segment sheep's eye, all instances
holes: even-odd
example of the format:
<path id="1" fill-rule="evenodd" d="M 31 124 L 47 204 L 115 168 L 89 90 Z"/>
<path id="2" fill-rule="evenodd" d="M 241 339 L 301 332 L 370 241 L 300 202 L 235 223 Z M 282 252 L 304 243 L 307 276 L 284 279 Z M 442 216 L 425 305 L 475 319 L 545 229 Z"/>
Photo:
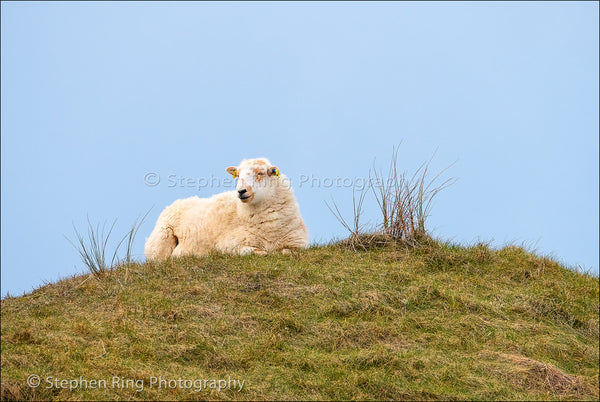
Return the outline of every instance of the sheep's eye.
<path id="1" fill-rule="evenodd" d="M 262 176 L 266 173 L 262 172 L 258 172 L 257 174 L 258 176 Z"/>

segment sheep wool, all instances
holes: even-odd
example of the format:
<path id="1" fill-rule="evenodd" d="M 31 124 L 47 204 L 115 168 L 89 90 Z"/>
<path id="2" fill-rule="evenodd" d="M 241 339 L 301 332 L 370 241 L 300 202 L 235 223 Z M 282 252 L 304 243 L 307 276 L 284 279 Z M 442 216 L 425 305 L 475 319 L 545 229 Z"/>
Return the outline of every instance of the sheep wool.
<path id="1" fill-rule="evenodd" d="M 300 213 L 299 207 L 292 190 L 289 179 L 265 158 L 243 160 L 238 167 L 230 167 L 226 169 L 233 177 L 238 179 L 236 190 L 214 195 L 209 198 L 192 197 L 175 201 L 160 214 L 154 229 L 145 244 L 145 255 L 148 260 L 157 260 L 186 255 L 204 255 L 214 250 L 230 254 L 264 254 L 277 251 L 287 252 L 296 248 L 306 248 L 309 242 L 308 233 Z"/>

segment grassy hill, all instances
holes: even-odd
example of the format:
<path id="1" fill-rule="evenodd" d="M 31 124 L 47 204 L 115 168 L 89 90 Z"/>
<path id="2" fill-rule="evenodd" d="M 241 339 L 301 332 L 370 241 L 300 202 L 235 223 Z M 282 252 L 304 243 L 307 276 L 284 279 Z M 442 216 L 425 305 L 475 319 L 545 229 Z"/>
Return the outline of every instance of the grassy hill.
<path id="1" fill-rule="evenodd" d="M 25 296 L 1 300 L 1 399 L 103 400 L 214 399 L 373 399 L 598 400 L 599 371 L 599 278 L 568 270 L 554 261 L 512 246 L 496 251 L 482 244 L 466 247 L 431 241 L 415 249 L 397 245 L 373 246 L 359 252 L 341 244 L 313 248 L 291 255 L 243 256 L 216 255 L 170 260 L 162 263 L 128 264 L 100 275 L 82 275 L 45 286 Z M 30 374 L 39 376 L 39 386 L 33 389 L 26 384 Z"/>

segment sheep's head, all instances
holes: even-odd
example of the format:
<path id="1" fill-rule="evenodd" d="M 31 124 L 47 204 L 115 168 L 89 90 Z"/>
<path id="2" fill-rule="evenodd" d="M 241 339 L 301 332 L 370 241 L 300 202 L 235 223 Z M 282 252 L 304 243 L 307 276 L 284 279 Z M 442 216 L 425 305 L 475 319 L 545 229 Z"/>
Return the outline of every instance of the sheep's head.
<path id="1" fill-rule="evenodd" d="M 238 167 L 229 167 L 225 170 L 235 178 L 238 178 L 237 189 L 238 196 L 242 203 L 258 203 L 274 195 L 276 187 L 279 183 L 280 172 L 278 168 L 274 166 L 265 158 L 243 160 Z"/>

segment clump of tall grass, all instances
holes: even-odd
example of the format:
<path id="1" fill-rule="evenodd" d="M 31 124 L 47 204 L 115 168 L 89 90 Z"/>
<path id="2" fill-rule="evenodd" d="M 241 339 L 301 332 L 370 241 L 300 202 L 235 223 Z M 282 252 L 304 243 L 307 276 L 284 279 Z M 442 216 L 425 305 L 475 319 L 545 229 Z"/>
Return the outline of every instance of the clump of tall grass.
<path id="1" fill-rule="evenodd" d="M 140 219 L 136 219 L 129 230 L 121 237 L 116 246 L 109 261 L 106 257 L 111 254 L 106 251 L 117 220 L 115 219 L 105 235 L 105 228 L 106 224 L 93 226 L 88 216 L 87 220 L 88 224 L 87 231 L 85 235 L 79 232 L 73 224 L 73 226 L 77 239 L 76 243 L 66 238 L 78 252 L 84 264 L 92 274 L 98 276 L 111 269 L 121 264 L 127 264 L 133 261 L 133 256 L 132 251 L 136 236 L 139 229 L 150 211 L 150 210 Z M 119 258 L 118 253 L 123 245 L 125 249 L 125 258 Z"/>
<path id="2" fill-rule="evenodd" d="M 406 242 L 414 242 L 428 237 L 426 226 L 426 221 L 431 209 L 433 198 L 441 191 L 454 183 L 456 179 L 450 178 L 438 185 L 434 185 L 440 177 L 448 168 L 444 169 L 429 181 L 427 175 L 432 158 L 420 166 L 410 177 L 404 172 L 399 172 L 397 162 L 397 154 L 398 148 L 394 148 L 388 174 L 387 180 L 377 170 L 375 166 L 369 173 L 371 188 L 380 210 L 382 218 L 380 229 L 381 233 L 394 239 Z"/>
<path id="3" fill-rule="evenodd" d="M 364 249 L 379 245 L 391 243 L 400 243 L 412 247 L 416 247 L 431 238 L 426 227 L 426 222 L 429 215 L 434 197 L 441 191 L 455 182 L 456 178 L 450 178 L 438 184 L 440 177 L 449 167 L 444 169 L 431 179 L 428 179 L 429 168 L 432 158 L 423 164 L 411 175 L 399 171 L 397 160 L 398 147 L 394 147 L 387 177 L 373 165 L 369 172 L 368 186 L 362 189 L 357 199 L 355 190 L 353 190 L 353 224 L 351 225 L 344 219 L 337 205 L 333 201 L 333 208 L 327 204 L 329 209 L 340 223 L 350 232 L 350 236 L 343 243 L 355 249 L 360 248 Z M 374 197 L 380 212 L 381 220 L 372 231 L 365 230 L 366 226 L 360 224 L 365 196 L 369 190 Z"/>

